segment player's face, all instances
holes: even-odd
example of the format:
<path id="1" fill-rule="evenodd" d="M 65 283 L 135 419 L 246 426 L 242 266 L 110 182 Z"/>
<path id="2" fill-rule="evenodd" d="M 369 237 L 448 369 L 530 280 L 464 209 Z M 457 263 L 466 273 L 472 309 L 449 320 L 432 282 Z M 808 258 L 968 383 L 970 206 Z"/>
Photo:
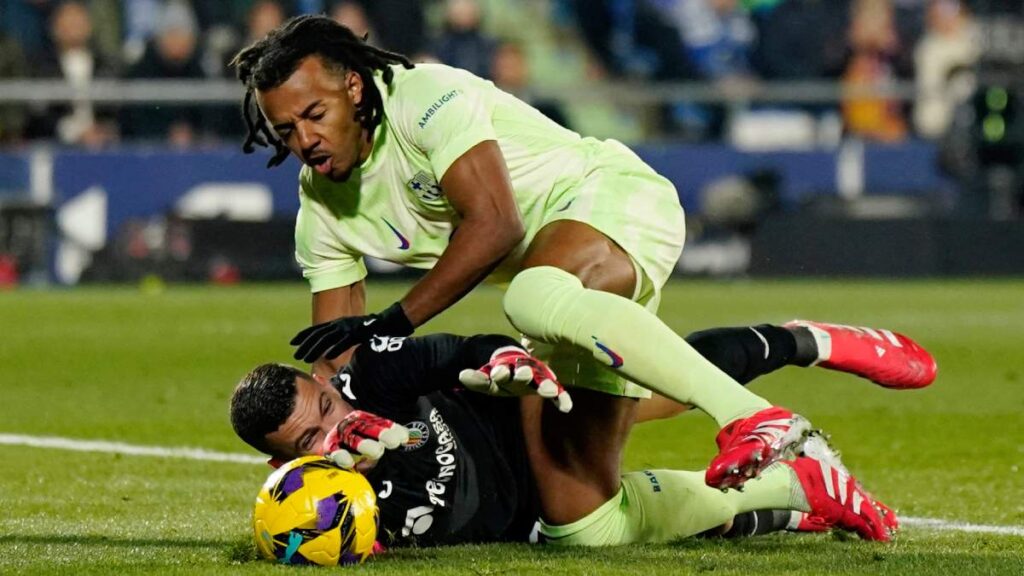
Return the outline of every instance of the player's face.
<path id="1" fill-rule="evenodd" d="M 325 65 L 319 56 L 312 55 L 302 60 L 294 73 L 279 86 L 265 91 L 257 91 L 256 96 L 261 110 L 274 130 L 295 156 L 319 173 L 336 182 L 346 181 L 354 169 L 368 157 L 371 150 L 368 133 L 356 119 L 356 106 L 363 101 L 363 82 L 360 75 L 351 71 L 339 71 Z"/>
<path id="2" fill-rule="evenodd" d="M 326 382 L 318 382 L 297 376 L 296 381 L 295 407 L 286 421 L 275 431 L 266 436 L 269 446 L 277 458 L 290 459 L 305 455 L 320 454 L 324 438 L 352 409 L 335 388 Z"/>

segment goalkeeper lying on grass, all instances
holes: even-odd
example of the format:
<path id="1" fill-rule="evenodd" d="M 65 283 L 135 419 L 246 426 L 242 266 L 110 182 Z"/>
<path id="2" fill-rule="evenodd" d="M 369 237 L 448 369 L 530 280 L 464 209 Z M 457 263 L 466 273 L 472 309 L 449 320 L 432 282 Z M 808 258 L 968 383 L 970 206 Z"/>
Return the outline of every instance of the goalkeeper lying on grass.
<path id="1" fill-rule="evenodd" d="M 628 430 L 634 423 L 609 419 L 604 428 L 586 428 L 573 421 L 575 413 L 596 410 L 601 404 L 598 391 L 562 388 L 551 371 L 507 336 L 487 335 L 468 337 L 442 334 L 409 338 L 378 336 L 358 348 L 351 362 L 327 382 L 285 365 L 265 364 L 253 370 L 238 384 L 231 401 L 231 420 L 236 433 L 250 445 L 281 462 L 305 454 L 326 453 L 344 466 L 357 465 L 377 491 L 384 545 L 435 545 L 539 539 L 553 544 L 602 545 L 668 541 L 709 532 L 730 535 L 753 535 L 781 529 L 854 531 L 866 539 L 888 541 L 898 525 L 894 514 L 870 495 L 852 478 L 821 437 L 812 433 L 799 454 L 769 467 L 741 491 L 723 492 L 705 485 L 703 471 L 645 470 L 607 478 L 594 474 L 591 457 L 572 450 L 576 439 L 607 435 L 607 426 Z M 887 332 L 812 323 L 792 323 L 784 327 L 725 328 L 696 333 L 687 341 L 722 370 L 742 383 L 787 365 L 820 365 L 866 376 L 887 387 L 904 387 L 905 370 L 882 374 L 871 358 L 885 358 L 885 366 L 929 373 L 917 385 L 930 383 L 935 373 L 934 360 L 910 339 Z M 662 401 L 642 401 L 641 420 L 677 412 L 680 408 Z M 563 524 L 546 512 L 570 508 L 581 520 Z M 600 457 L 620 462 L 624 446 L 616 444 Z M 615 492 L 614 498 L 594 504 L 594 493 Z M 758 432 L 772 437 L 770 423 Z"/>

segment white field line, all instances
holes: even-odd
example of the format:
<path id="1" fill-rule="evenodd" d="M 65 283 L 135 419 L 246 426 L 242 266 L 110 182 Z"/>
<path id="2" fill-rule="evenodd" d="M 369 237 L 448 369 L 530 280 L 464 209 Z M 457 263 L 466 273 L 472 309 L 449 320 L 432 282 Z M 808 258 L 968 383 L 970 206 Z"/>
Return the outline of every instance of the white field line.
<path id="1" fill-rule="evenodd" d="M 951 531 L 1018 536 L 1024 536 L 1024 526 L 1014 526 L 982 525 L 963 522 L 931 518 L 911 517 L 899 517 L 901 526 L 910 526 L 927 530 L 944 531 Z"/>
<path id="2" fill-rule="evenodd" d="M 0 445 L 21 446 L 88 452 L 113 453 L 137 456 L 147 456 L 218 462 L 254 464 L 266 464 L 267 459 L 251 454 L 229 453 L 189 447 L 168 447 L 135 445 L 119 442 L 75 439 L 59 437 L 10 434 L 0 433 Z"/>
<path id="3" fill-rule="evenodd" d="M 84 452 L 116 453 L 125 455 L 176 458 L 203 461 L 255 464 L 266 464 L 265 458 L 250 454 L 221 452 L 191 447 L 169 447 L 136 445 L 119 442 L 75 439 L 61 437 L 12 434 L 0 433 L 0 445 L 46 448 Z M 940 519 L 916 517 L 900 517 L 901 525 L 936 531 L 949 531 L 1018 536 L 1024 536 L 1024 526 L 1010 526 L 984 525 Z"/>

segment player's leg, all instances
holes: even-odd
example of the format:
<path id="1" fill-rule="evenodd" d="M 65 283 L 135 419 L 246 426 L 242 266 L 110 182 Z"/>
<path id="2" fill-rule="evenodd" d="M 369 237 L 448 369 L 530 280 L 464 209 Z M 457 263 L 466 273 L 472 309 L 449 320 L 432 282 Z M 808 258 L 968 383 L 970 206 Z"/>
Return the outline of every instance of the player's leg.
<path id="1" fill-rule="evenodd" d="M 629 379 L 676 401 L 695 405 L 711 415 L 721 426 L 769 407 L 769 403 L 745 389 L 708 361 L 653 314 L 631 299 L 638 281 L 632 260 L 620 246 L 596 229 L 578 221 L 560 220 L 546 225 L 534 238 L 524 258 L 524 269 L 513 280 L 505 296 L 505 311 L 511 322 L 523 333 L 547 342 L 568 342 L 583 348 Z"/>
<path id="2" fill-rule="evenodd" d="M 560 524 L 573 522 L 590 513 L 618 492 L 621 458 L 637 409 L 637 399 L 575 386 L 572 391 L 574 406 L 570 413 L 562 414 L 548 402 L 526 399 L 522 402 L 523 428 L 531 466 L 538 484 L 543 516 L 546 520 Z M 579 246 L 575 261 L 564 263 L 578 271 L 590 288 L 604 293 L 633 295 L 635 278 L 632 264 L 622 267 L 605 256 L 616 246 Z M 617 392 L 613 387 L 620 379 L 602 367 L 587 354 L 581 354 L 574 347 L 557 345 L 552 355 L 551 364 L 563 383 L 571 386 L 584 383 Z"/>
<path id="3" fill-rule="evenodd" d="M 818 366 L 859 376 L 887 388 L 902 389 L 920 388 L 930 384 L 936 376 L 936 362 L 929 352 L 907 336 L 881 328 L 855 327 L 800 320 L 780 326 L 768 325 L 716 328 L 695 332 L 686 337 L 687 342 L 699 353 L 739 383 L 744 384 L 786 366 Z M 638 422 L 671 417 L 687 410 L 687 406 L 659 395 L 640 402 Z"/>
<path id="4" fill-rule="evenodd" d="M 737 486 L 772 462 L 795 449 L 810 426 L 805 420 L 787 410 L 773 408 L 764 400 L 746 390 L 706 360 L 655 316 L 652 311 L 682 249 L 686 222 L 675 190 L 669 181 L 654 172 L 625 147 L 612 141 L 603 143 L 582 181 L 551 199 L 554 209 L 547 217 L 547 224 L 531 238 L 520 272 L 509 285 L 504 304 L 507 316 L 522 332 L 540 341 L 575 345 L 614 370 L 616 374 L 677 401 L 697 405 L 724 426 L 719 438 L 720 454 L 712 461 L 707 481 L 716 487 Z M 652 310 L 636 303 L 647 293 Z"/>
<path id="5" fill-rule="evenodd" d="M 830 452 L 806 455 L 770 466 L 756 479 L 747 482 L 742 492 L 724 492 L 706 487 L 702 473 L 671 470 L 640 471 L 622 475 L 620 491 L 589 514 L 572 523 L 556 525 L 544 519 L 541 524 L 541 534 L 545 541 L 557 544 L 595 546 L 666 542 L 705 533 L 721 526 L 743 513 L 770 509 L 800 511 L 815 519 L 824 531 L 833 527 L 858 533 L 863 539 L 888 541 L 899 525 L 892 511 L 871 497 Z M 771 523 L 787 518 L 771 513 Z M 757 529 L 746 526 L 746 534 L 756 533 Z"/>
<path id="6" fill-rule="evenodd" d="M 706 486 L 703 473 L 666 470 L 620 475 L 620 461 L 636 409 L 636 400 L 586 389 L 574 389 L 574 410 L 565 414 L 537 398 L 524 398 L 521 402 L 525 445 L 541 503 L 543 534 L 553 541 L 567 535 L 566 543 L 598 545 L 637 542 L 657 542 L 694 535 L 724 525 L 742 512 L 772 508 L 806 510 L 796 474 L 784 466 L 747 484 L 744 491 L 726 493 Z M 596 540 L 591 534 L 595 532 L 605 535 Z"/>
<path id="7" fill-rule="evenodd" d="M 561 413 L 549 402 L 543 402 L 536 398 L 522 399 L 523 430 L 529 460 L 540 498 L 542 520 L 554 524 L 569 524 L 585 517 L 617 494 L 620 489 L 620 461 L 634 419 L 637 401 L 631 398 L 618 397 L 587 389 L 573 389 L 573 410 L 566 414 Z"/>
<path id="8" fill-rule="evenodd" d="M 930 353 L 909 337 L 886 329 L 840 325 L 800 320 L 796 320 L 785 324 L 786 328 L 796 332 L 807 333 L 815 342 L 816 355 L 812 363 L 825 368 L 845 372 L 866 378 L 886 388 L 901 389 L 914 389 L 929 386 L 937 375 L 937 363 Z"/>
<path id="9" fill-rule="evenodd" d="M 784 464 L 776 464 L 765 471 L 758 479 L 748 482 L 742 492 L 735 491 L 725 492 L 705 486 L 703 472 L 672 470 L 645 470 L 622 475 L 619 490 L 591 513 L 573 523 L 557 524 L 545 519 L 541 524 L 541 535 L 546 542 L 568 545 L 603 546 L 637 543 L 660 543 L 698 535 L 722 526 L 743 512 L 765 509 L 810 509 L 794 472 Z"/>

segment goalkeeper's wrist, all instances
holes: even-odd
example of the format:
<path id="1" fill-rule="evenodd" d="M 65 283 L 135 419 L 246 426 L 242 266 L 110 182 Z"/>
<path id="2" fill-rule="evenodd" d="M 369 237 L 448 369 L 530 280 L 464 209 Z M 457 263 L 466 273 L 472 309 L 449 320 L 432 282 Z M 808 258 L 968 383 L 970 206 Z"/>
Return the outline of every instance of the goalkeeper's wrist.
<path id="1" fill-rule="evenodd" d="M 507 354 L 514 354 L 528 356 L 529 354 L 521 347 L 513 345 L 507 345 L 498 348 L 493 351 L 490 358 L 491 362 L 492 362 Z"/>
<path id="2" fill-rule="evenodd" d="M 378 314 L 378 322 L 374 329 L 383 335 L 394 336 L 408 336 L 414 333 L 415 328 L 402 307 L 400 302 L 396 302 Z"/>

